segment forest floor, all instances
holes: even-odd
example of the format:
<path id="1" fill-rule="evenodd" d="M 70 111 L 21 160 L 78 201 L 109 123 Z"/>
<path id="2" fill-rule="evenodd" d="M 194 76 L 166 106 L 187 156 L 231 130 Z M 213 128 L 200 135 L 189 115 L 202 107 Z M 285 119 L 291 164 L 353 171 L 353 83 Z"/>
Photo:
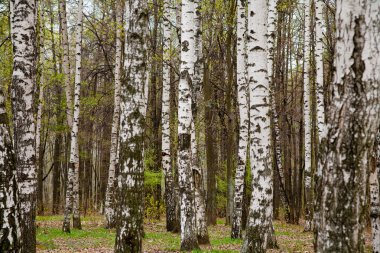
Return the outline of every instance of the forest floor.
<path id="1" fill-rule="evenodd" d="M 37 252 L 45 253 L 49 252 L 54 253 L 112 253 L 114 244 L 115 231 L 104 229 L 102 216 L 92 216 L 82 217 L 82 230 L 72 230 L 70 234 L 61 232 L 62 216 L 37 216 Z M 312 233 L 305 233 L 302 226 L 287 224 L 284 222 L 276 221 L 274 223 L 279 249 L 269 251 L 270 253 L 289 252 L 297 253 L 314 252 L 312 242 L 313 237 Z M 179 252 L 180 242 L 180 235 L 171 233 L 165 231 L 165 223 L 163 218 L 161 221 L 149 222 L 144 223 L 146 234 L 143 243 L 143 248 L 144 252 Z M 195 252 L 239 252 L 243 240 L 232 240 L 230 237 L 230 227 L 224 225 L 224 220 L 218 220 L 217 226 L 209 226 L 209 232 L 211 245 L 201 246 L 201 250 Z M 368 231 L 366 233 L 366 252 L 370 252 L 370 237 Z"/>

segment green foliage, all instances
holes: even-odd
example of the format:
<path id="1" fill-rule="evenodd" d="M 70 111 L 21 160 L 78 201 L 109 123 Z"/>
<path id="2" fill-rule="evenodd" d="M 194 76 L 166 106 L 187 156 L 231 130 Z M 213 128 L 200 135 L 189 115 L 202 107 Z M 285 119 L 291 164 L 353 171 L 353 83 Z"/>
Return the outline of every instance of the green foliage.
<path id="1" fill-rule="evenodd" d="M 150 222 L 158 221 L 160 219 L 161 215 L 165 213 L 165 206 L 161 203 L 159 201 L 155 200 L 154 196 L 150 194 L 147 194 L 145 202 L 145 215 L 146 219 Z"/>
<path id="2" fill-rule="evenodd" d="M 161 184 L 162 175 L 162 171 L 155 172 L 147 170 L 145 170 L 144 173 L 144 184 L 145 188 L 153 188 Z"/>
<path id="3" fill-rule="evenodd" d="M 158 168 L 154 168 L 156 163 L 156 156 L 155 152 L 153 148 L 147 148 L 144 153 L 144 167 L 146 171 L 149 170 L 158 170 Z"/>

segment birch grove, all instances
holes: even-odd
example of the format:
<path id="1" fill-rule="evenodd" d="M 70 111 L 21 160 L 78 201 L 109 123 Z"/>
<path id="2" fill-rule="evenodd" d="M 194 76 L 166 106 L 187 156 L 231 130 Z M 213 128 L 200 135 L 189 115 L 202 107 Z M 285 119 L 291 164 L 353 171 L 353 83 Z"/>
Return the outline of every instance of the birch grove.
<path id="1" fill-rule="evenodd" d="M 324 0 L 279 1 L 275 0 L 243 0 L 221 1 L 183 0 L 37 1 L 2 0 L 0 7 L 0 252 L 123 252 L 211 251 L 270 252 L 353 252 L 380 251 L 380 178 L 379 174 L 380 104 L 380 1 Z"/>

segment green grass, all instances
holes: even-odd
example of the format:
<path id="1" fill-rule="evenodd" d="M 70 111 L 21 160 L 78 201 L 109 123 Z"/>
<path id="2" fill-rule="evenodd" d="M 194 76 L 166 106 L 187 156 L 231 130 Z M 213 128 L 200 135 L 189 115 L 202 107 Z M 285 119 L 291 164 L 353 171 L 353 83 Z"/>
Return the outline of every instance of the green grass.
<path id="1" fill-rule="evenodd" d="M 73 229 L 72 228 L 71 233 L 65 233 L 59 228 L 37 228 L 37 241 L 39 244 L 41 249 L 53 249 L 57 248 L 56 242 L 61 241 L 69 242 L 67 244 L 74 248 L 92 247 L 101 246 L 105 244 L 110 247 L 114 244 L 115 232 L 107 230 L 103 228 L 96 228 L 83 230 Z"/>
<path id="2" fill-rule="evenodd" d="M 108 230 L 103 228 L 103 217 L 98 215 L 82 217 L 82 222 L 83 230 L 74 229 L 69 233 L 63 233 L 61 230 L 63 216 L 37 216 L 37 233 L 38 249 L 41 250 L 61 249 L 65 252 L 75 252 L 81 249 L 88 249 L 93 252 L 100 248 L 113 250 L 115 237 L 115 230 Z M 274 225 L 280 249 L 270 252 L 284 252 L 307 251 L 312 252 L 312 233 L 304 233 L 301 225 L 291 225 L 283 222 L 275 221 Z M 160 221 L 146 221 L 144 226 L 145 234 L 143 241 L 143 249 L 150 252 L 165 251 L 178 251 L 180 247 L 180 235 L 171 233 L 165 231 L 165 223 L 163 219 Z M 224 226 L 226 220 L 222 219 L 217 219 L 217 226 L 209 226 L 209 233 L 211 245 L 201 245 L 202 250 L 193 251 L 194 253 L 203 252 L 239 252 L 242 243 L 242 239 L 230 239 L 230 226 Z"/>
<path id="3" fill-rule="evenodd" d="M 240 239 L 233 239 L 229 237 L 223 237 L 221 238 L 217 238 L 211 239 L 211 245 L 216 246 L 224 245 L 229 244 L 241 245 L 242 244 L 242 240 Z"/>

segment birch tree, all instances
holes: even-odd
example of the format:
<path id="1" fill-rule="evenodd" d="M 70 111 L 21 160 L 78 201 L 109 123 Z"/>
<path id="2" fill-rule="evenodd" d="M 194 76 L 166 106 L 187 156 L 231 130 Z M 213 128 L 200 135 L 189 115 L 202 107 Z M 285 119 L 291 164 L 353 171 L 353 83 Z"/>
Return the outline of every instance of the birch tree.
<path id="1" fill-rule="evenodd" d="M 305 153 L 304 158 L 305 168 L 304 166 L 305 174 L 305 196 L 306 200 L 305 213 L 305 224 L 304 231 L 311 231 L 312 213 L 312 208 L 311 175 L 312 171 L 311 170 L 311 122 L 310 97 L 310 79 L 309 75 L 310 69 L 310 28 L 311 30 L 310 21 L 310 0 L 304 0 L 304 11 L 305 15 L 304 28 L 305 29 L 304 36 L 304 71 L 303 75 L 304 79 L 304 96 L 303 94 L 304 102 L 304 106 L 303 110 L 304 116 L 304 146 Z"/>
<path id="2" fill-rule="evenodd" d="M 66 0 L 59 0 L 60 18 L 61 39 L 62 43 L 63 51 L 62 66 L 64 77 L 63 75 L 65 88 L 66 98 L 66 107 L 67 123 L 69 128 L 71 128 L 73 119 L 72 118 L 72 110 L 71 112 L 72 104 L 71 82 L 70 73 L 70 65 L 69 56 L 70 52 L 69 47 L 68 32 L 67 23 Z"/>
<path id="3" fill-rule="evenodd" d="M 36 83 L 36 60 L 37 56 L 36 43 L 36 32 L 37 10 L 36 1 L 32 0 L 21 1 L 19 0 L 11 0 L 10 3 L 11 16 L 10 14 L 11 28 L 11 35 L 13 47 L 13 59 L 12 90 L 14 149 L 16 162 L 18 194 L 20 206 L 20 221 L 19 221 L 21 233 L 20 244 L 20 252 L 36 252 L 36 234 L 35 221 L 36 199 L 37 173 L 35 163 L 35 134 L 34 109 L 34 90 Z"/>
<path id="4" fill-rule="evenodd" d="M 246 38 L 246 20 L 247 22 L 246 13 L 246 0 L 238 0 L 237 3 L 237 71 L 236 75 L 238 88 L 237 87 L 238 95 L 239 117 L 239 130 L 238 163 L 236 170 L 235 178 L 234 201 L 234 208 L 232 219 L 231 234 L 231 238 L 242 238 L 242 215 L 246 166 L 248 142 L 249 114 L 248 104 L 249 102 L 249 92 L 247 82 L 247 61 Z"/>
<path id="5" fill-rule="evenodd" d="M 272 223 L 273 214 L 272 167 L 270 141 L 270 122 L 269 118 L 270 106 L 270 91 L 268 79 L 268 47 L 267 43 L 268 21 L 268 6 L 266 0 L 252 0 L 248 2 L 248 41 L 247 45 L 248 57 L 247 67 L 248 71 L 248 81 L 250 96 L 250 153 L 252 177 L 252 194 L 247 224 L 247 230 L 241 252 L 265 252 L 267 248 L 271 246 L 274 238 Z"/>
<path id="6" fill-rule="evenodd" d="M 366 219 L 364 214 L 366 209 L 366 192 L 368 180 L 368 153 L 374 142 L 379 124 L 379 103 L 378 105 L 380 74 L 379 40 L 380 36 L 378 22 L 379 18 L 380 2 L 376 1 L 358 3 L 352 0 L 338 0 L 337 4 L 336 19 L 337 39 L 335 51 L 335 73 L 331 104 L 328 114 L 327 135 L 321 142 L 321 154 L 319 166 L 322 166 L 322 192 L 320 212 L 320 221 L 316 235 L 316 252 L 364 252 L 364 242 L 363 231 Z"/>
<path id="7" fill-rule="evenodd" d="M 37 114 L 36 125 L 36 156 L 38 179 L 38 194 L 37 198 L 38 204 L 38 213 L 43 213 L 43 195 L 42 190 L 43 184 L 42 180 L 43 170 L 43 156 L 41 153 L 41 139 L 42 117 L 43 102 L 44 92 L 44 82 L 45 84 L 44 75 L 44 64 L 45 58 L 44 53 L 44 5 L 43 1 L 40 2 L 39 35 L 39 58 L 40 72 L 39 85 Z"/>
<path id="8" fill-rule="evenodd" d="M 74 102 L 73 119 L 71 132 L 70 153 L 70 161 L 67 181 L 66 199 L 65 214 L 63 226 L 63 232 L 70 232 L 70 215 L 72 210 L 73 216 L 73 227 L 80 229 L 81 227 L 79 207 L 79 165 L 78 130 L 79 124 L 80 102 L 81 73 L 81 64 L 82 42 L 82 33 L 83 29 L 82 25 L 83 17 L 83 0 L 79 0 L 78 5 L 78 10 L 76 24 L 76 37 L 75 60 L 75 77 Z"/>
<path id="9" fill-rule="evenodd" d="M 163 75 L 162 111 L 162 164 L 165 180 L 165 191 L 164 195 L 166 208 L 166 227 L 167 231 L 177 231 L 176 206 L 175 186 L 174 182 L 173 169 L 171 165 L 170 142 L 170 81 L 171 83 L 170 74 L 170 67 L 172 52 L 171 42 L 172 32 L 173 29 L 171 27 L 174 23 L 174 11 L 173 0 L 164 0 L 163 19 L 163 42 L 164 62 L 162 71 Z"/>
<path id="10" fill-rule="evenodd" d="M 147 1 L 143 0 L 126 0 L 126 40 L 125 44 L 126 52 L 125 58 L 126 74 L 126 82 L 122 84 L 121 91 L 120 114 L 120 155 L 119 160 L 120 172 L 118 178 L 118 187 L 117 191 L 118 201 L 117 218 L 118 216 L 115 246 L 115 252 L 125 253 L 126 252 L 142 252 L 143 222 L 144 215 L 143 208 L 144 190 L 143 144 L 144 122 L 146 111 L 146 88 L 147 72 L 146 68 L 147 64 L 147 54 L 148 14 Z"/>
<path id="11" fill-rule="evenodd" d="M 315 26 L 315 51 L 316 73 L 316 87 L 317 95 L 316 93 L 317 103 L 317 124 L 318 134 L 319 138 L 324 135 L 326 131 L 325 120 L 324 95 L 324 81 L 323 58 L 323 54 L 324 46 L 323 41 L 324 19 L 323 10 L 324 4 L 324 0 L 317 0 L 315 4 L 316 25 Z"/>
<path id="12" fill-rule="evenodd" d="M 325 138 L 327 134 L 327 130 L 325 118 L 324 97 L 324 79 L 323 58 L 323 54 L 324 48 L 323 43 L 323 39 L 324 21 L 323 14 L 324 0 L 317 0 L 315 4 L 316 21 L 315 30 L 315 51 L 316 73 L 316 95 L 317 109 L 316 107 L 317 115 L 317 126 L 318 134 L 317 139 L 318 144 Z M 317 165 L 314 182 L 315 182 L 314 189 L 314 203 L 313 224 L 316 230 L 319 225 L 320 223 L 320 218 L 319 214 L 320 212 L 321 188 L 322 166 Z"/>
<path id="13" fill-rule="evenodd" d="M 203 169 L 200 164 L 199 149 L 199 142 L 197 136 L 197 131 L 196 126 L 199 120 L 199 104 L 203 79 L 203 70 L 202 37 L 201 16 L 202 0 L 194 0 L 194 53 L 194 73 L 192 81 L 192 110 L 191 137 L 192 161 L 192 165 L 194 185 L 195 215 L 198 244 L 210 244 L 208 233 L 206 215 L 206 209 L 203 182 Z"/>
<path id="14" fill-rule="evenodd" d="M 122 22 L 123 8 L 124 4 L 117 0 L 117 4 L 120 2 L 121 6 L 116 6 L 116 44 L 115 67 L 114 73 L 115 79 L 114 102 L 114 108 L 112 124 L 111 135 L 110 160 L 108 175 L 108 180 L 106 194 L 105 206 L 106 228 L 113 228 L 115 225 L 115 200 L 115 191 L 114 187 L 115 183 L 115 171 L 117 163 L 117 158 L 118 134 L 118 130 L 120 122 L 120 87 L 121 83 L 120 78 L 122 51 L 122 44 L 121 40 L 122 28 L 121 29 Z"/>
<path id="15" fill-rule="evenodd" d="M 178 149 L 178 167 L 179 181 L 180 201 L 181 233 L 181 250 L 192 250 L 198 248 L 197 234 L 194 220 L 195 220 L 194 204 L 193 183 L 192 167 L 191 158 L 192 153 L 191 146 L 191 126 L 193 118 L 192 111 L 192 103 L 191 88 L 194 72 L 194 57 L 195 53 L 194 38 L 194 0 L 182 0 L 181 30 L 181 59 L 178 106 L 178 138 L 179 142 Z"/>
<path id="16" fill-rule="evenodd" d="M 13 150 L 13 145 L 9 129 L 8 116 L 6 110 L 4 93 L 2 87 L 0 90 L 0 251 L 6 253 L 19 252 L 20 234 L 19 220 L 17 202 L 17 192 L 16 169 L 15 158 Z"/>
<path id="17" fill-rule="evenodd" d="M 271 89 L 271 110 L 272 132 L 273 136 L 272 138 L 273 148 L 275 160 L 275 168 L 279 178 L 280 197 L 285 209 L 285 220 L 288 222 L 290 219 L 290 215 L 289 198 L 287 195 L 285 187 L 284 169 L 282 159 L 281 139 L 280 138 L 281 134 L 279 124 L 279 118 L 276 98 L 275 94 L 274 75 L 274 46 L 276 33 L 277 9 L 277 1 L 269 1 L 268 4 L 268 70 L 269 86 Z"/>

